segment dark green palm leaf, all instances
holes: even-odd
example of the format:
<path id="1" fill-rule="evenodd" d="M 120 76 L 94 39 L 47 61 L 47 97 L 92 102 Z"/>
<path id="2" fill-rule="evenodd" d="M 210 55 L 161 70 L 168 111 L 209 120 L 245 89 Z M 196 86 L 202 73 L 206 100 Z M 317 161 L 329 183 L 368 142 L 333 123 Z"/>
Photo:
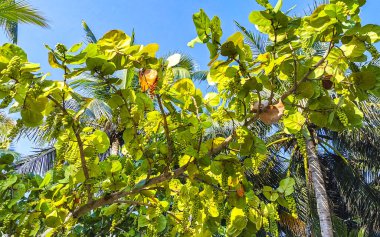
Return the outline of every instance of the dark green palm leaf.
<path id="1" fill-rule="evenodd" d="M 5 0 L 0 0 L 0 24 L 3 28 L 8 36 L 12 41 L 13 43 L 17 43 L 17 33 L 18 23 L 34 24 L 43 27 L 48 27 L 47 21 L 37 10 L 32 7 L 25 1 Z"/>
<path id="2" fill-rule="evenodd" d="M 96 43 L 97 41 L 97 39 L 92 31 L 84 20 L 82 20 L 82 25 L 84 32 L 85 30 L 86 35 L 85 37 L 88 43 Z"/>
<path id="3" fill-rule="evenodd" d="M 242 33 L 244 34 L 246 42 L 250 46 L 254 56 L 257 56 L 258 54 L 262 54 L 266 52 L 266 48 L 268 41 L 266 37 L 259 33 L 256 33 L 256 34 L 249 30 L 248 30 L 237 22 L 236 20 L 235 23 L 235 24 Z"/>

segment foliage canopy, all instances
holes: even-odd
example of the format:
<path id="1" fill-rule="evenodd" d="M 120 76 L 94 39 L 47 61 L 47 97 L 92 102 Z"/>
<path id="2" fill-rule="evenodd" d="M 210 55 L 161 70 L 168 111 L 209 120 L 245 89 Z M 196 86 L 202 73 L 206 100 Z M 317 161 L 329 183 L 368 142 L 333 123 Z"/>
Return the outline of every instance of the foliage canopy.
<path id="1" fill-rule="evenodd" d="M 69 48 L 61 44 L 47 50 L 50 67 L 62 69 L 64 80 L 48 80 L 39 70 L 39 65 L 28 61 L 26 53 L 14 44 L 4 44 L 0 49 L 0 91 L 1 107 L 22 114 L 17 126 L 42 127 L 56 126 L 49 136 L 56 141 L 57 158 L 54 168 L 44 176 L 19 174 L 13 170 L 11 154 L 0 157 L 0 197 L 4 200 L 0 205 L 0 222 L 4 233 L 19 235 L 78 235 L 103 232 L 104 218 L 111 218 L 111 232 L 132 236 L 139 235 L 198 236 L 210 236 L 217 233 L 232 236 L 253 236 L 261 230 L 278 237 L 277 225 L 279 208 L 286 209 L 296 218 L 293 196 L 295 182 L 292 177 L 285 178 L 275 187 L 266 186 L 257 188 L 247 180 L 246 170 L 256 169 L 268 156 L 268 146 L 250 126 L 260 120 L 268 125 L 277 124 L 280 132 L 294 135 L 306 140 L 313 136 L 312 128 L 323 127 L 335 131 L 342 131 L 362 126 L 363 115 L 356 103 L 367 99 L 369 94 L 380 96 L 380 68 L 373 63 L 359 69 L 356 63 L 379 58 L 373 44 L 380 40 L 380 27 L 375 25 L 361 25 L 359 15 L 363 0 L 340 0 L 319 6 L 309 17 L 291 17 L 281 11 L 282 0 L 273 7 L 266 0 L 256 1 L 266 9 L 251 12 L 249 19 L 261 33 L 267 34 L 269 40 L 265 52 L 254 56 L 240 31 L 222 40 L 221 22 L 217 16 L 210 19 L 202 9 L 193 16 L 197 37 L 188 44 L 205 43 L 210 51 L 210 70 L 207 80 L 210 85 L 215 85 L 217 91 L 203 95 L 190 78 L 174 79 L 173 67 L 180 60 L 175 56 L 168 60 L 156 57 L 158 44 L 136 45 L 131 37 L 119 30 L 111 30 L 96 42 L 86 45 L 76 44 Z M 112 112 L 112 122 L 123 137 L 121 153 L 113 154 L 108 152 L 114 140 L 99 127 L 86 120 L 86 113 L 95 99 L 78 93 L 71 82 L 78 77 L 91 77 L 109 95 L 105 102 Z M 212 124 L 233 124 L 233 131 L 229 137 L 210 137 L 207 132 Z M 316 43 L 326 46 L 323 55 L 315 54 L 311 49 Z M 119 76 L 122 70 L 137 71 L 136 76 Z M 332 85 L 327 88 L 325 81 L 329 81 Z M 79 106 L 73 109 L 72 102 Z"/>

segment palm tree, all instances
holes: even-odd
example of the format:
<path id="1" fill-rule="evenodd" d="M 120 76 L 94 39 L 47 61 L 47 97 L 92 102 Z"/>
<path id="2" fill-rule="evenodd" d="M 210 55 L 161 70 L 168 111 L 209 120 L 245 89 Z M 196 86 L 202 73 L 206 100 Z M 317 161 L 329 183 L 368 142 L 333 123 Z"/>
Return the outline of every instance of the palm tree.
<path id="1" fill-rule="evenodd" d="M 344 231 L 353 233 L 358 231 L 358 227 L 363 227 L 370 236 L 380 233 L 379 215 L 380 211 L 380 191 L 379 187 L 380 151 L 375 144 L 379 139 L 379 100 L 371 96 L 368 102 L 362 102 L 358 105 L 365 115 L 364 127 L 348 132 L 339 133 L 324 129 L 316 130 L 315 142 L 311 139 L 307 142 L 308 148 L 309 173 L 311 184 L 306 183 L 307 178 L 304 172 L 299 170 L 304 170 L 303 158 L 296 138 L 282 134 L 275 134 L 268 137 L 268 133 L 257 133 L 262 139 L 275 144 L 270 149 L 272 154 L 266 162 L 261 167 L 260 177 L 256 177 L 251 171 L 248 175 L 252 176 L 253 183 L 272 186 L 278 184 L 279 180 L 289 174 L 296 178 L 297 188 L 295 195 L 298 204 L 300 220 L 306 228 L 300 228 L 300 222 L 289 215 L 281 215 L 284 232 L 292 231 L 294 235 L 299 236 L 312 232 L 314 236 L 320 236 L 321 227 L 318 222 L 318 217 L 322 217 L 330 223 L 325 230 L 332 236 L 331 229 L 339 236 L 345 236 Z M 254 56 L 263 53 L 268 42 L 262 35 L 253 33 L 236 22 L 238 29 L 245 35 L 246 43 L 250 45 Z M 326 45 L 314 45 L 315 54 L 323 55 L 326 49 Z M 312 188 L 317 192 L 319 198 L 315 198 Z M 277 130 L 276 125 L 271 127 L 272 133 Z M 286 86 L 283 82 L 279 81 L 279 86 Z M 318 214 L 315 210 L 324 212 Z M 319 178 L 312 181 L 312 177 Z M 270 171 L 267 175 L 265 170 Z"/>
<path id="2" fill-rule="evenodd" d="M 26 1 L 4 0 L 0 0 L 0 25 L 4 30 L 6 34 L 12 43 L 16 44 L 18 37 L 18 24 L 21 23 L 32 24 L 37 25 L 43 27 L 48 27 L 47 20 L 42 16 L 40 14 L 37 10 L 30 6 Z"/>

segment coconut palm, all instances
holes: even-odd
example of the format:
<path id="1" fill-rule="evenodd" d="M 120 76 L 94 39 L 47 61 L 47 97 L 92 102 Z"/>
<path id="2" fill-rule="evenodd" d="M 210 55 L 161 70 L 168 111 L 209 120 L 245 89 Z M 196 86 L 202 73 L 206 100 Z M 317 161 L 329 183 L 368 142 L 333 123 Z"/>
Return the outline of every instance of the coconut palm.
<path id="1" fill-rule="evenodd" d="M 0 0 L 0 25 L 4 30 L 6 34 L 12 43 L 16 44 L 18 37 L 18 23 L 32 24 L 37 25 L 41 27 L 48 27 L 47 20 L 35 9 L 31 6 L 25 1 L 7 0 Z"/>
<path id="2" fill-rule="evenodd" d="M 380 151 L 376 144 L 379 139 L 379 101 L 371 96 L 367 102 L 360 102 L 358 105 L 365 115 L 363 128 L 340 133 L 324 129 L 316 130 L 316 139 L 317 145 L 309 143 L 316 152 L 313 162 L 317 165 L 317 169 L 309 170 L 308 176 L 322 177 L 322 184 L 321 189 L 323 189 L 328 215 L 332 215 L 334 233 L 338 236 L 346 236 L 357 233 L 362 226 L 370 237 L 380 233 L 380 191 L 379 186 L 380 172 Z M 314 197 L 315 193 L 312 188 L 312 179 L 308 185 L 305 177 L 303 158 L 299 150 L 296 138 L 282 134 L 275 134 L 269 137 L 267 133 L 259 134 L 261 138 L 274 145 L 270 147 L 271 155 L 261 168 L 260 176 L 256 176 L 251 172 L 247 174 L 252 176 L 252 182 L 259 185 L 266 185 L 275 186 L 279 180 L 289 174 L 296 179 L 297 187 L 295 195 L 298 204 L 299 220 L 293 218 L 284 212 L 281 216 L 282 230 L 291 235 L 307 235 L 320 236 L 320 229 L 318 217 L 317 201 Z M 268 43 L 264 36 L 250 31 L 236 22 L 236 26 L 244 34 L 246 43 L 250 45 L 254 56 L 265 52 L 265 48 Z M 314 54 L 323 55 L 326 50 L 326 45 L 314 45 Z M 284 86 L 284 90 L 289 86 L 279 80 L 277 85 Z M 272 133 L 277 130 L 272 124 L 271 129 Z M 257 131 L 255 127 L 251 130 Z M 309 166 L 311 160 L 309 156 Z"/>

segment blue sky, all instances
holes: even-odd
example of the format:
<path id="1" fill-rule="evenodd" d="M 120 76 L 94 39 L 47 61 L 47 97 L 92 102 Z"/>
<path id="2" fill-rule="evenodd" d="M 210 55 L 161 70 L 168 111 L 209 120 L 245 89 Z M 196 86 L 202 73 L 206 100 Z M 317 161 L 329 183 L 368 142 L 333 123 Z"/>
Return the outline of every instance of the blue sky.
<path id="1" fill-rule="evenodd" d="M 49 21 L 50 29 L 42 29 L 35 26 L 19 25 L 19 45 L 27 52 L 29 61 L 41 63 L 43 72 L 52 72 L 52 79 L 61 79 L 60 73 L 47 65 L 47 51 L 43 44 L 54 46 L 59 42 L 69 46 L 84 40 L 84 33 L 81 27 L 82 19 L 86 21 L 98 38 L 111 29 L 120 29 L 129 34 L 135 28 L 137 44 L 156 43 L 160 44 L 160 54 L 164 55 L 169 52 L 177 50 L 192 56 L 198 64 L 200 69 L 207 69 L 208 57 L 208 49 L 203 45 L 198 45 L 194 48 L 187 47 L 187 42 L 196 36 L 192 20 L 192 14 L 203 8 L 209 16 L 218 15 L 221 20 L 225 38 L 237 30 L 233 21 L 237 21 L 248 28 L 253 29 L 252 25 L 248 22 L 248 15 L 250 11 L 260 9 L 254 0 L 140 0 L 136 1 L 126 0 L 115 0 L 111 1 L 101 0 L 29 0 L 28 2 L 36 8 L 40 10 Z M 362 10 L 361 16 L 364 24 L 369 23 L 380 24 L 380 0 L 367 0 L 367 4 Z M 292 13 L 300 15 L 314 0 L 284 0 L 283 10 L 296 6 Z M 24 154 L 28 153 L 33 145 L 24 140 L 15 144 L 16 150 Z M 4 35 L 0 34 L 0 43 L 8 41 Z"/>

